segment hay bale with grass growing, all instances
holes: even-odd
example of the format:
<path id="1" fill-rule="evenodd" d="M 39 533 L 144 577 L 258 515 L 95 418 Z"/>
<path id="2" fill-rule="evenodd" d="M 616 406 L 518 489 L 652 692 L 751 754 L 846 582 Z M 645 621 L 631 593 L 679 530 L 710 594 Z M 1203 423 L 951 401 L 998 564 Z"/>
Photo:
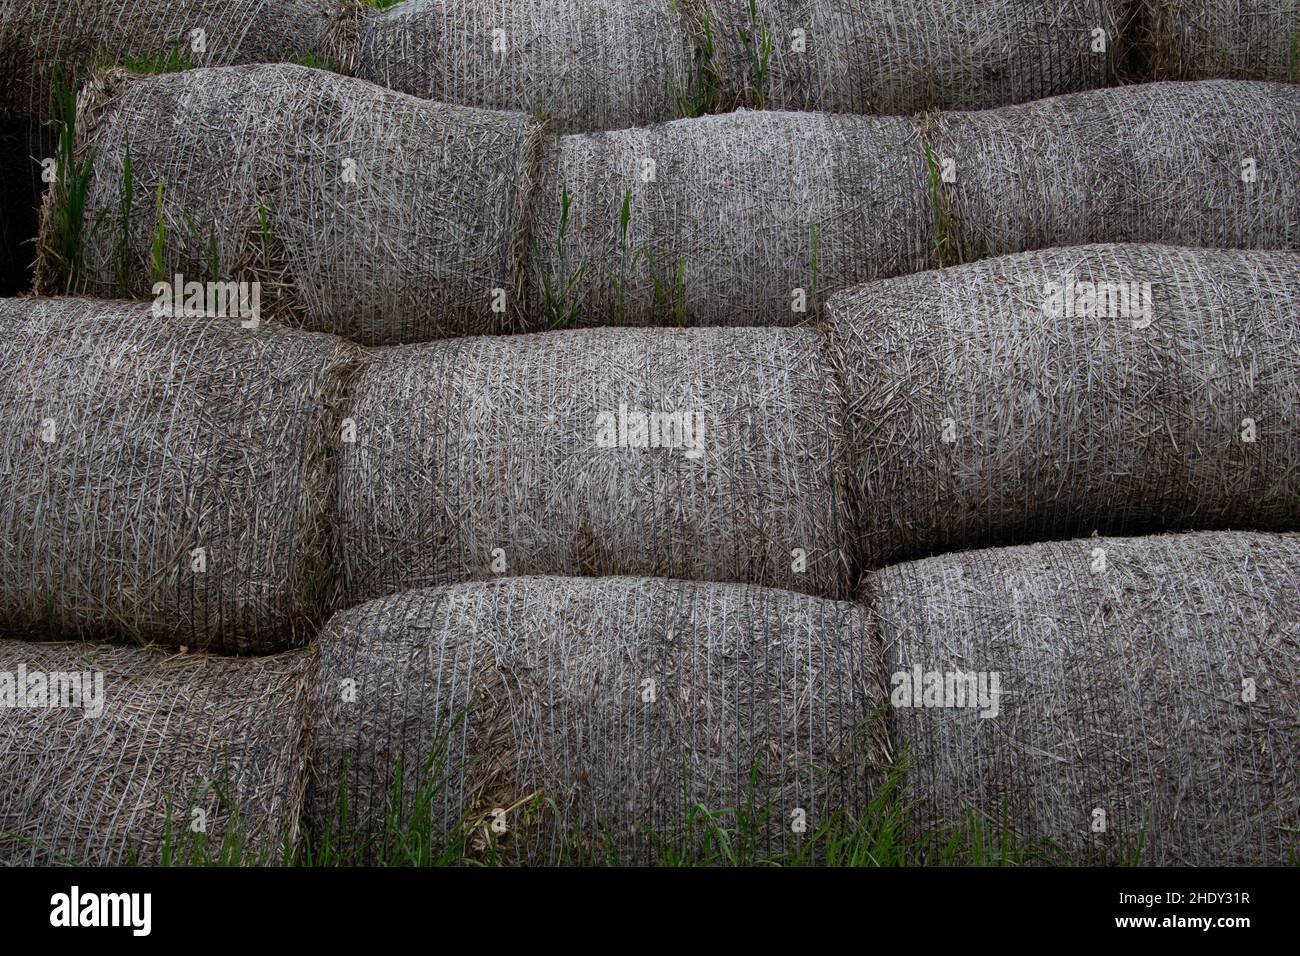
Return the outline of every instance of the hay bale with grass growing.
<path id="1" fill-rule="evenodd" d="M 1300 89 L 1291 85 L 1209 80 L 1202 83 L 1158 83 L 1083 93 L 977 113 L 943 113 L 933 118 L 927 135 L 936 165 L 949 164 L 951 183 L 944 183 L 936 212 L 949 263 L 1051 246 L 1107 241 L 1163 242 L 1210 247 L 1300 249 Z"/>
<path id="2" fill-rule="evenodd" d="M 990 844 L 1077 862 L 1182 865 L 1284 864 L 1297 858 L 1296 793 L 1300 783 L 1300 657 L 1297 642 L 1300 536 L 1222 532 L 1140 538 L 1099 538 L 954 554 L 898 565 L 872 575 L 865 597 L 878 608 L 890 680 L 892 739 L 908 769 L 902 782 L 918 830 L 980 829 Z M 968 693 L 983 686 L 982 700 Z"/>
<path id="3" fill-rule="evenodd" d="M 825 296 L 857 282 L 924 269 L 930 261 L 932 230 L 924 161 L 914 124 L 907 119 L 755 111 L 685 120 L 650 128 L 563 137 L 546 158 L 537 196 L 534 230 L 535 285 L 545 325 L 791 325 L 812 317 Z"/>
<path id="4" fill-rule="evenodd" d="M 339 458 L 337 508 L 341 583 L 346 606 L 407 589 L 510 574 L 631 574 L 749 582 L 834 597 L 851 589 L 843 559 L 842 420 L 818 337 L 811 329 L 602 330 L 462 339 L 382 350 L 367 363 L 355 381 L 343 416 L 355 431 Z"/>
<path id="5" fill-rule="evenodd" d="M 324 65 L 327 31 L 335 4 L 326 0 L 189 0 L 181 5 L 172 0 L 44 0 L 37 2 L 8 0 L 0 5 L 0 117 L 47 120 L 55 77 L 62 77 L 74 85 L 96 65 L 117 63 L 141 72 L 159 72 L 198 67 L 297 59 Z"/>
<path id="6" fill-rule="evenodd" d="M 326 72 L 287 64 L 203 70 L 146 78 L 110 73 L 83 91 L 77 118 L 79 156 L 93 151 L 81 292 L 149 298 L 153 282 L 180 272 L 187 280 L 234 279 L 261 282 L 263 313 L 269 319 L 340 334 L 369 345 L 504 328 L 518 301 L 528 191 L 524 157 L 539 144 L 540 128 L 523 115 L 444 106 Z M 43 261 L 44 274 L 54 274 L 57 261 Z M 42 245 L 53 244 L 46 225 Z"/>
<path id="7" fill-rule="evenodd" d="M 4 489 L 0 520 L 0 627 L 32 637 L 103 636 L 235 653 L 265 653 L 303 642 L 321 616 L 329 562 L 326 520 L 338 405 L 355 350 L 332 337 L 271 328 L 246 329 L 234 318 L 156 318 L 148 304 L 69 299 L 0 299 L 4 346 L 0 351 L 0 469 Z"/>
<path id="8" fill-rule="evenodd" d="M 558 130 L 583 130 L 619 128 L 673 119 L 681 115 L 675 92 L 688 97 L 694 71 L 695 47 L 673 0 L 549 0 L 502 4 L 499 0 L 405 0 L 372 17 L 365 30 L 355 75 L 407 93 L 450 103 L 548 114 Z"/>
<path id="9" fill-rule="evenodd" d="M 315 648 L 310 816 L 315 841 L 393 862 L 421 862 L 404 854 L 483 855 L 494 840 L 500 859 L 641 863 L 672 858 L 710 859 L 723 853 L 708 841 L 717 828 L 729 830 L 740 863 L 809 848 L 817 828 L 863 814 L 873 775 L 888 759 L 878 645 L 859 606 L 750 586 L 629 578 L 588 579 L 525 577 L 416 591 L 380 599 L 334 616 Z"/>
<path id="10" fill-rule="evenodd" d="M 859 510 L 856 559 L 867 568 L 944 551 L 1106 533 L 1245 528 L 1282 531 L 1300 526 L 1300 444 L 1295 401 L 1300 374 L 1296 318 L 1300 297 L 1300 257 L 1293 253 L 1199 250 L 1160 246 L 1102 245 L 1028 253 L 871 284 L 838 297 L 827 306 L 835 360 L 847 406 L 852 498 Z"/>
<path id="11" fill-rule="evenodd" d="M 1300 78 L 1300 4 L 1293 0 L 1144 0 L 1139 4 L 1142 41 L 1150 56 L 1153 73 L 1157 78 L 1195 80 L 1221 78 L 1299 82 Z"/>
<path id="12" fill-rule="evenodd" d="M 238 660 L 103 645 L 43 644 L 0 639 L 0 833 L 0 865 L 212 863 L 277 864 L 297 842 L 305 787 L 307 672 L 302 653 Z"/>
<path id="13" fill-rule="evenodd" d="M 752 107 L 858 113 L 910 113 L 932 108 L 975 109 L 1004 105 L 1102 86 L 1112 78 L 1112 59 L 1120 40 L 1118 4 L 1106 0 L 798 0 L 700 0 L 696 5 L 708 20 L 722 86 Z"/>

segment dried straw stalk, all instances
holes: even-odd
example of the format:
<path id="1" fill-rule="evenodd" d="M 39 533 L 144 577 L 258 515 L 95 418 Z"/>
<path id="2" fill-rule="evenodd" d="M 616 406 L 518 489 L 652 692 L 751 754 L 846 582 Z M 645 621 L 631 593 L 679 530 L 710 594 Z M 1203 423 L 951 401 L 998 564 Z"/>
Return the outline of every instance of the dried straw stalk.
<path id="1" fill-rule="evenodd" d="M 329 565 L 327 518 L 332 451 L 338 444 L 336 413 L 355 349 L 333 338 L 283 329 L 244 329 L 238 320 L 155 318 L 145 304 L 69 299 L 0 299 L 5 348 L 0 351 L 0 418 L 8 424 L 0 441 L 0 472 L 6 485 L 0 515 L 0 625 L 38 637 L 111 634 L 151 642 L 238 653 L 265 653 L 303 642 L 321 613 Z"/>
<path id="2" fill-rule="evenodd" d="M 899 565 L 873 575 L 865 598 L 877 602 L 893 692 L 903 685 L 894 675 L 921 671 L 999 674 L 998 716 L 983 719 L 976 708 L 891 707 L 892 737 L 911 765 L 903 785 L 920 830 L 961 826 L 972 816 L 987 823 L 994 846 L 1007 831 L 1017 847 L 1054 844 L 1078 862 L 1184 865 L 1281 864 L 1296 859 L 1296 795 L 1300 781 L 1300 647 L 1297 643 L 1300 536 L 1226 532 L 1137 538 L 1102 538 L 955 554 Z"/>
<path id="3" fill-rule="evenodd" d="M 356 427 L 355 441 L 341 446 L 336 509 L 344 606 L 416 587 L 510 574 L 641 574 L 773 585 L 832 597 L 849 590 L 842 550 L 841 404 L 814 331 L 770 329 L 625 330 L 603 329 L 501 337 L 481 337 L 379 350 L 356 377 L 344 415 Z M 616 427 L 624 412 L 681 414 L 681 440 L 648 447 Z M 602 445 L 602 414 L 617 422 Z M 693 457 L 687 439 L 702 436 L 701 454 Z"/>
<path id="4" fill-rule="evenodd" d="M 888 761 L 888 747 L 879 714 L 883 702 L 878 647 L 860 606 L 756 587 L 631 578 L 574 579 L 537 577 L 428 589 L 381 599 L 334 616 L 316 647 L 310 815 L 317 832 L 339 829 L 335 810 L 344 791 L 363 839 L 390 813 L 405 816 L 421 786 L 433 793 L 430 812 L 434 843 L 470 830 L 470 850 L 482 850 L 494 818 L 508 827 L 497 839 L 504 857 L 539 862 L 575 856 L 635 863 L 657 858 L 656 841 L 646 830 L 687 854 L 694 848 L 681 827 L 691 805 L 732 812 L 748 802 L 768 819 L 758 832 L 761 853 L 787 851 L 803 839 L 790 826 L 796 809 L 805 811 L 809 834 L 837 813 L 859 814 L 867 802 L 872 771 Z M 393 806 L 394 767 L 403 767 L 402 807 Z M 427 780 L 444 778 L 442 789 L 427 787 Z"/>
<path id="5" fill-rule="evenodd" d="M 850 498 L 859 508 L 856 560 L 867 569 L 943 551 L 1105 533 L 1242 528 L 1285 531 L 1300 526 L 1300 438 L 1296 418 L 1300 365 L 1296 320 L 1300 299 L 1300 256 L 1292 253 L 1194 250 L 1160 246 L 1102 245 L 1029 253 L 867 285 L 835 298 L 828 307 L 832 351 L 847 402 L 852 477 Z M 1070 283 L 1139 284 L 1131 312 L 1053 313 L 1052 286 Z M 1150 313 L 1137 310 L 1144 283 L 1150 283 Z M 1079 287 L 1074 304 L 1086 305 Z"/>
<path id="6" fill-rule="evenodd" d="M 166 849 L 173 861 L 189 857 L 196 844 L 215 857 L 223 848 L 241 850 L 239 859 L 276 863 L 297 840 L 304 798 L 308 675 L 301 653 L 235 661 L 198 654 L 177 655 L 105 645 L 41 644 L 0 639 L 0 685 L 10 685 L 20 677 L 34 691 L 38 675 L 89 673 L 102 679 L 102 713 L 70 707 L 0 707 L 0 864 L 157 865 Z"/>

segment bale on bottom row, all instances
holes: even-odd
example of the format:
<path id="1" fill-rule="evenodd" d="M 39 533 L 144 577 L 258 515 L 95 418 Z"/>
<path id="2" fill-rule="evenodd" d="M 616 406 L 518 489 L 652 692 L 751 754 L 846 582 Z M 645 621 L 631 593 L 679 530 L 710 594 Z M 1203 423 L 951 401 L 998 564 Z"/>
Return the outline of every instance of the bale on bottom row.
<path id="1" fill-rule="evenodd" d="M 693 854 L 703 833 L 682 831 L 691 808 L 701 804 L 735 827 L 738 811 L 750 805 L 761 822 L 752 835 L 760 851 L 778 853 L 800 845 L 800 819 L 810 835 L 837 814 L 862 813 L 872 772 L 886 761 L 878 649 L 859 605 L 813 599 L 774 589 L 635 578 L 574 579 L 538 577 L 429 589 L 381 599 L 335 615 L 314 650 L 311 818 L 316 835 L 383 846 L 385 821 L 427 806 L 434 845 L 468 836 L 471 853 L 494 834 L 506 858 L 544 862 L 567 858 L 647 862 L 667 853 Z M 356 830 L 346 825 L 338 808 L 345 797 Z"/>
<path id="2" fill-rule="evenodd" d="M 327 523 L 337 407 L 356 349 L 333 337 L 280 328 L 243 328 L 236 318 L 171 318 L 154 315 L 148 304 L 60 298 L 0 300 L 0 421 L 0 475 L 5 483 L 0 512 L 0 628 L 48 638 L 122 633 L 140 640 L 239 653 L 268 653 L 304 642 L 322 613 L 330 572 Z"/>
<path id="3" fill-rule="evenodd" d="M 809 329 L 600 329 L 464 339 L 384 349 L 373 354 L 354 381 L 343 415 L 356 431 L 339 456 L 336 505 L 341 606 L 411 589 L 503 574 L 651 575 L 772 585 L 833 597 L 849 592 L 843 553 L 842 420 L 817 333 Z"/>
<path id="4" fill-rule="evenodd" d="M 38 644 L 0 639 L 0 865 L 152 865 L 195 860 L 276 863 L 297 843 L 305 787 L 306 675 L 303 654 L 236 660 L 196 655 L 173 655 L 109 645 Z"/>
<path id="5" fill-rule="evenodd" d="M 1296 628 L 1300 615 L 1300 534 L 1200 533 L 1146 538 L 1098 538 L 947 555 L 892 567 L 871 576 L 862 595 L 878 611 L 890 683 L 892 740 L 908 764 L 902 792 L 916 805 L 916 830 L 959 827 L 975 818 L 1019 847 L 1045 847 L 1079 862 L 1212 865 L 1286 863 L 1298 852 L 1296 797 L 1300 784 L 1300 659 Z"/>

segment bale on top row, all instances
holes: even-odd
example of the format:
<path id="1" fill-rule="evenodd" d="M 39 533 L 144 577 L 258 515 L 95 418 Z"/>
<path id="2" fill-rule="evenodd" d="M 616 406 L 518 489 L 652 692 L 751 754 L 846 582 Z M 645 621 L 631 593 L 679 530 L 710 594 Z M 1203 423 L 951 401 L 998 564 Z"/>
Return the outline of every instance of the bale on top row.
<path id="1" fill-rule="evenodd" d="M 862 596 L 877 613 L 885 650 L 892 744 L 908 761 L 902 790 L 915 807 L 914 835 L 968 825 L 971 813 L 985 829 L 988 845 L 1012 844 L 1083 863 L 1169 865 L 1249 865 L 1293 863 L 1297 852 L 1296 795 L 1300 782 L 1300 659 L 1296 645 L 1300 535 L 1220 532 L 1138 538 L 1096 538 L 953 554 L 897 565 L 871 576 Z M 956 706 L 959 675 L 963 690 L 983 683 L 985 698 Z M 952 678 L 953 696 L 933 690 L 938 678 Z"/>
<path id="2" fill-rule="evenodd" d="M 330 564 L 327 518 L 338 405 L 355 349 L 337 338 L 282 328 L 247 329 L 233 318 L 169 318 L 154 316 L 146 304 L 74 299 L 4 299 L 0 301 L 0 417 L 5 423 L 0 449 L 4 491 L 0 513 L 0 621 L 8 633 L 48 639 L 107 635 L 235 653 L 266 653 L 305 641 L 322 614 Z"/>
<path id="3" fill-rule="evenodd" d="M 949 262 L 954 251 L 975 257 L 1107 238 L 1217 246 L 1300 248 L 1296 171 L 1300 161 L 1300 89 L 1242 82 L 1155 85 L 1079 94 L 1001 110 L 931 117 L 924 134 L 912 119 L 755 111 L 677 121 L 659 127 L 549 138 L 525 115 L 442 106 L 320 71 L 261 65 L 135 79 L 114 73 L 83 92 L 78 149 L 94 157 L 79 291 L 143 296 L 156 271 L 154 249 L 161 242 L 163 275 L 258 278 L 266 287 L 267 316 L 372 344 L 412 342 L 456 335 L 598 325 L 794 325 L 813 316 L 824 298 L 850 286 Z M 42 229 L 39 291 L 65 291 L 56 245 L 53 190 Z M 128 145 L 133 176 L 128 216 L 123 198 Z"/>

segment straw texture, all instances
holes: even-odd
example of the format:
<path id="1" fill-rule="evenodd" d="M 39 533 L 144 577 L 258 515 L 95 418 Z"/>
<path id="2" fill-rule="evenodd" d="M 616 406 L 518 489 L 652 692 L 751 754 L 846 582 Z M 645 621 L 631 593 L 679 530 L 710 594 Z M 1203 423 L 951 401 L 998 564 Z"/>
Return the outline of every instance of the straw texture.
<path id="1" fill-rule="evenodd" d="M 1241 528 L 1287 531 L 1300 525 L 1300 435 L 1296 420 L 1300 365 L 1296 318 L 1300 301 L 1300 257 L 1296 254 L 1104 245 L 1023 254 L 868 285 L 838 297 L 827 307 L 834 353 L 848 407 L 853 499 L 860 508 L 857 559 L 867 568 L 942 551 L 1104 533 Z M 1117 297 L 1139 287 L 1125 312 L 1122 299 L 1086 310 L 1085 284 L 1113 285 Z M 1061 288 L 1074 281 L 1073 313 L 1055 310 L 1053 282 Z M 1148 282 L 1150 311 L 1139 311 Z"/>
<path id="2" fill-rule="evenodd" d="M 327 572 L 330 456 L 338 441 L 335 415 L 353 350 L 337 339 L 280 329 L 244 329 L 236 319 L 155 319 L 148 305 L 73 299 L 0 299 L 4 346 L 0 351 L 0 474 L 5 479 L 0 511 L 0 625 L 36 636 L 100 634 L 238 653 L 266 653 L 302 641 L 320 613 Z"/>
<path id="3" fill-rule="evenodd" d="M 1145 31 L 1141 41 L 1150 50 L 1154 74 L 1161 79 L 1192 79 L 1225 78 L 1300 82 L 1300 4 L 1295 0 L 1142 0 L 1140 7 Z"/>
<path id="4" fill-rule="evenodd" d="M 933 241 L 924 160 L 914 124 L 908 119 L 749 111 L 675 122 L 653 128 L 563 137 L 547 158 L 537 198 L 534 247 L 538 273 L 564 294 L 563 307 L 577 311 L 570 321 L 583 324 L 791 325 L 811 317 L 821 297 L 856 283 L 926 268 Z M 624 200 L 628 199 L 628 226 L 620 229 Z M 579 282 L 565 282 L 578 268 L 586 270 Z M 571 200 L 566 224 L 563 212 L 565 191 Z"/>
<path id="5" fill-rule="evenodd" d="M 1295 796 L 1300 782 L 1300 656 L 1297 638 L 1300 535 L 1205 533 L 1145 538 L 1102 538 L 948 555 L 893 567 L 874 575 L 870 588 L 879 608 L 892 690 L 897 694 L 902 673 L 997 671 L 1000 687 L 998 714 L 983 719 L 973 707 L 891 707 L 893 739 L 911 762 L 903 787 L 920 827 L 958 826 L 968 812 L 989 823 L 994 845 L 1006 828 L 1020 847 L 1052 841 L 1077 861 L 1163 865 L 1279 864 L 1294 861 L 1297 845 Z"/>
<path id="6" fill-rule="evenodd" d="M 694 44 L 671 0 L 582 0 L 406 0 L 375 16 L 366 29 L 357 68 L 357 76 L 414 95 L 471 106 L 548 113 L 558 130 L 609 129 L 673 119 L 678 115 L 672 87 L 685 90 L 693 70 Z"/>
<path id="7" fill-rule="evenodd" d="M 214 856 L 224 843 L 244 848 L 243 859 L 274 863 L 282 859 L 284 842 L 296 841 L 305 787 L 307 672 L 300 654 L 237 661 L 193 654 L 168 656 L 159 652 L 102 645 L 43 644 L 0 639 L 0 691 L 10 691 L 18 681 L 30 691 L 52 686 L 55 673 L 100 675 L 103 713 L 68 707 L 0 707 L 0 865 L 47 865 L 69 863 L 90 865 L 159 864 L 164 846 L 170 846 L 173 861 L 190 850 L 192 841 L 205 843 Z"/>
<path id="8" fill-rule="evenodd" d="M 507 574 L 639 574 L 772 585 L 834 597 L 851 589 L 842 556 L 841 405 L 814 331 L 769 329 L 633 330 L 603 329 L 467 339 L 382 350 L 360 371 L 343 414 L 355 427 L 355 442 L 344 442 L 339 462 L 337 515 L 344 605 L 408 589 Z M 677 414 L 678 429 L 647 421 L 639 431 L 629 415 Z"/>
<path id="9" fill-rule="evenodd" d="M 946 234 L 964 260 L 1052 246 L 1105 241 L 1163 242 L 1210 247 L 1300 249 L 1300 88 L 1291 85 L 1208 80 L 1202 83 L 1156 83 L 1070 95 L 992 111 L 933 116 L 928 135 L 937 159 L 953 161 L 956 183 L 945 184 L 942 213 L 950 219 Z M 1245 160 L 1254 160 L 1251 175 L 1242 167 Z"/>
<path id="10" fill-rule="evenodd" d="M 704 0 L 699 4 L 711 23 L 725 86 L 738 91 L 745 102 L 770 108 L 859 113 L 911 113 L 926 109 L 977 109 L 1004 105 L 1102 86 L 1111 79 L 1113 55 L 1118 44 L 1118 4 L 1103 0 L 757 0 L 751 13 L 750 0 Z M 772 40 L 763 83 L 759 83 L 754 53 L 760 52 L 764 31 Z M 1105 30 L 1105 50 L 1093 53 L 1093 30 Z"/>
<path id="11" fill-rule="evenodd" d="M 197 70 L 142 79 L 111 72 L 82 91 L 77 148 L 95 153 L 88 208 L 107 211 L 85 239 L 86 293 L 120 296 L 118 262 L 125 243 L 131 296 L 144 296 L 153 282 L 152 248 L 161 234 L 165 275 L 180 272 L 189 279 L 211 278 L 213 243 L 219 276 L 261 281 L 266 317 L 348 337 L 365 345 L 486 331 L 505 320 L 493 312 L 494 288 L 513 289 L 511 249 L 519 242 L 522 152 L 538 131 L 523 115 L 481 111 L 423 101 L 331 73 L 286 64 Z M 120 210 L 128 143 L 133 183 L 130 218 L 124 223 Z"/>
<path id="12" fill-rule="evenodd" d="M 311 817 L 318 831 L 329 826 L 343 788 L 363 836 L 392 809 L 394 766 L 404 767 L 401 814 L 413 805 L 416 789 L 431 777 L 446 779 L 430 805 L 434 840 L 470 829 L 470 851 L 482 851 L 494 818 L 508 827 L 497 839 L 504 858 L 544 862 L 573 855 L 638 864 L 656 857 L 648 829 L 678 849 L 692 840 L 679 829 L 688 806 L 698 803 L 716 811 L 733 810 L 752 798 L 756 812 L 769 811 L 758 849 L 777 853 L 800 842 L 791 825 L 795 809 L 805 810 L 809 834 L 837 813 L 861 813 L 872 774 L 889 756 L 883 730 L 879 651 L 858 605 L 807 598 L 777 589 L 630 578 L 574 579 L 541 577 L 429 589 L 382 599 L 335 615 L 316 648 Z"/>
<path id="13" fill-rule="evenodd" d="M 333 6 L 328 0 L 188 0 L 180 4 L 170 0 L 5 0 L 0 3 L 0 116 L 47 120 L 54 76 L 85 76 L 85 70 L 97 62 L 111 62 L 121 57 L 150 57 L 175 49 L 194 67 L 285 60 L 320 53 Z M 202 31 L 201 48 L 196 47 L 198 29 Z"/>

